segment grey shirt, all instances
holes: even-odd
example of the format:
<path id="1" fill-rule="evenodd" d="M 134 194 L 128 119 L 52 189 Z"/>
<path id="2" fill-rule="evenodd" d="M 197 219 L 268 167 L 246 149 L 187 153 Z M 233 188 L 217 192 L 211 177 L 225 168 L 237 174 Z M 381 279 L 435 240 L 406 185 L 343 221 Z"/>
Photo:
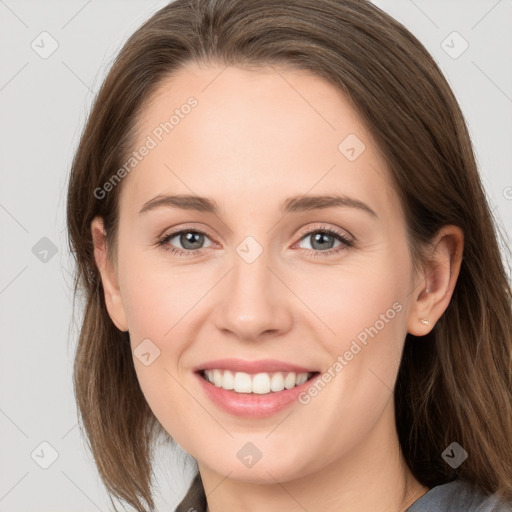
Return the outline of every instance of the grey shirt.
<path id="1" fill-rule="evenodd" d="M 412 504 L 405 512 L 512 512 L 512 504 L 508 504 L 502 501 L 495 495 L 486 495 L 464 480 L 459 479 L 448 483 L 436 486 L 431 489 Z"/>
<path id="2" fill-rule="evenodd" d="M 405 512 L 512 512 L 512 505 L 499 500 L 496 495 L 485 495 L 465 481 L 459 479 L 446 484 L 439 485 L 431 489 L 412 504 Z M 186 495 L 175 510 L 175 512 L 206 512 L 206 497 L 199 473 L 197 473 L 190 486 Z"/>

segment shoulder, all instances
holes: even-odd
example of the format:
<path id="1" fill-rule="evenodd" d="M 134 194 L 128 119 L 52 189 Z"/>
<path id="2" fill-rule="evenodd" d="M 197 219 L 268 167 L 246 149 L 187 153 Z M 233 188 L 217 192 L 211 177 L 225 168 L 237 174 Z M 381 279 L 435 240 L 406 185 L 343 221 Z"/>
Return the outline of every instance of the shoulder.
<path id="1" fill-rule="evenodd" d="M 487 495 L 483 493 L 469 482 L 462 479 L 458 479 L 451 482 L 437 486 L 433 488 L 421 497 L 408 508 L 406 512 L 508 512 L 512 512 L 512 503 L 507 503 L 503 501 L 496 495 Z"/>

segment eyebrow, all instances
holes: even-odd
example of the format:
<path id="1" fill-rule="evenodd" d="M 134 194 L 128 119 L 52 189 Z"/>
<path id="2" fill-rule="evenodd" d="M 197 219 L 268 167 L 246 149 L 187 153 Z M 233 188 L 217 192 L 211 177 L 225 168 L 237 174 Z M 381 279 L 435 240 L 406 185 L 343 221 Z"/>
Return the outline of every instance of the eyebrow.
<path id="1" fill-rule="evenodd" d="M 349 207 L 359 209 L 378 219 L 377 213 L 365 203 L 357 199 L 342 195 L 301 195 L 287 198 L 282 204 L 281 211 L 284 214 L 338 207 Z M 218 203 L 214 200 L 209 198 L 192 195 L 158 195 L 144 204 L 138 214 L 142 214 L 160 207 L 171 207 L 202 212 L 217 215 L 219 211 Z"/>

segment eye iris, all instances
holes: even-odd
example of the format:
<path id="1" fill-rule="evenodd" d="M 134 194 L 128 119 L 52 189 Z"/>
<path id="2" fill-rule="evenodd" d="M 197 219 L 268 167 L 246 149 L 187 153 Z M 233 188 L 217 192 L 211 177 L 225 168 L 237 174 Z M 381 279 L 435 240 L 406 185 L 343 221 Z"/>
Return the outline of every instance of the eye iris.
<path id="1" fill-rule="evenodd" d="M 327 241 L 327 245 L 329 242 L 333 243 L 334 239 L 333 235 L 326 233 L 319 232 L 311 236 L 313 237 L 313 240 L 312 247 L 316 249 L 324 250 L 332 248 L 333 247 L 326 247 L 325 244 L 325 239 L 331 239 Z M 320 242 L 320 246 L 319 247 L 315 247 L 316 242 Z"/>
<path id="2" fill-rule="evenodd" d="M 182 246 L 186 249 L 194 250 L 200 248 L 204 241 L 204 237 L 201 233 L 193 232 L 183 232 L 180 237 L 180 242 Z M 189 243 L 192 243 L 192 247 L 186 245 Z"/>

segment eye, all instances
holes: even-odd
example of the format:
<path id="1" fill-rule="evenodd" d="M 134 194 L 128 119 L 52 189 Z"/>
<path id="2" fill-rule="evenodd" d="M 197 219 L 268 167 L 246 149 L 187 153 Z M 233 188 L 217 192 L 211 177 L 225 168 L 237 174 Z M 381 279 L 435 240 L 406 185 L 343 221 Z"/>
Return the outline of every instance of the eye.
<path id="1" fill-rule="evenodd" d="M 182 230 L 167 233 L 158 241 L 158 245 L 174 254 L 181 256 L 190 256 L 197 255 L 199 251 L 204 248 L 203 246 L 205 238 L 209 240 L 207 234 L 200 230 L 194 229 L 180 229 Z M 180 244 L 182 248 L 176 248 L 172 242 L 176 239 L 175 243 Z"/>
<path id="2" fill-rule="evenodd" d="M 304 234 L 302 234 L 301 240 L 310 240 L 310 248 L 306 247 L 306 249 L 310 249 L 309 254 L 315 257 L 320 256 L 327 256 L 339 253 L 354 245 L 354 241 L 350 239 L 342 232 L 332 228 L 327 227 L 325 228 L 319 228 L 308 231 Z M 338 246 L 333 246 L 337 239 L 340 242 Z"/>

